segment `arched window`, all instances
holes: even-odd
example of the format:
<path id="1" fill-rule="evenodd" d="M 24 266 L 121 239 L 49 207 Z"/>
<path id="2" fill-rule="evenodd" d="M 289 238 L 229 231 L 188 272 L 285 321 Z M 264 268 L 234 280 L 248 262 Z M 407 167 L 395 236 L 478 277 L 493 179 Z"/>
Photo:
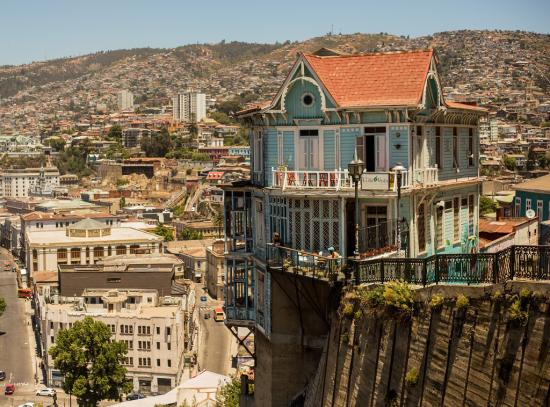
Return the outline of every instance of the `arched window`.
<path id="1" fill-rule="evenodd" d="M 136 254 L 138 251 L 140 247 L 139 245 L 131 245 L 130 248 L 130 254 Z"/>
<path id="2" fill-rule="evenodd" d="M 104 248 L 102 247 L 94 247 L 94 259 L 98 259 L 103 257 L 104 255 Z"/>
<path id="3" fill-rule="evenodd" d="M 116 246 L 116 255 L 126 255 L 127 253 L 126 246 L 122 245 L 118 246 Z"/>
<path id="4" fill-rule="evenodd" d="M 67 249 L 57 249 L 57 259 L 60 260 L 66 260 L 67 258 Z"/>
<path id="5" fill-rule="evenodd" d="M 81 258 L 81 249 L 79 248 L 71 248 L 70 252 L 71 260 L 74 261 L 76 260 L 80 262 Z"/>

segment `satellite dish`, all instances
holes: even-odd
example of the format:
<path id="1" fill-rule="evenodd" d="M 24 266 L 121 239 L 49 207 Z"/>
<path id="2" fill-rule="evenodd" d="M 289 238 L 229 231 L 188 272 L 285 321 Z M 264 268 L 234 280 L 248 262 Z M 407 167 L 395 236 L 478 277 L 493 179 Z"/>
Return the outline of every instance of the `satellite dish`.
<path id="1" fill-rule="evenodd" d="M 532 209 L 530 209 L 526 211 L 526 217 L 529 219 L 533 219 L 536 215 L 534 210 Z"/>

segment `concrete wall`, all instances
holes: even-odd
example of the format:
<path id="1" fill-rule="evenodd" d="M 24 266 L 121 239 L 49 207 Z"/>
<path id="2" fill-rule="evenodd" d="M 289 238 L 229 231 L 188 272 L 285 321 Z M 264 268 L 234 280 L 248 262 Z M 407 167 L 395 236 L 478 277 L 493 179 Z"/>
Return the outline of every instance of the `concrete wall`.
<path id="1" fill-rule="evenodd" d="M 453 300 L 434 312 L 426 305 L 409 321 L 398 321 L 380 315 L 374 317 L 365 312 L 360 318 L 334 318 L 331 327 L 330 339 L 327 343 L 316 374 L 312 379 L 305 406 L 378 406 L 391 405 L 414 406 L 485 406 L 489 405 L 510 406 L 548 406 L 550 379 L 550 286 L 546 283 L 514 283 L 503 286 L 481 287 L 434 286 L 416 291 L 418 301 L 427 303 L 433 294 L 440 293 L 445 297 L 455 297 L 461 293 L 470 298 L 470 304 L 466 310 L 457 309 Z M 530 307 L 526 326 L 509 323 L 510 297 L 523 288 L 541 293 L 544 297 Z M 416 384 L 412 385 L 405 381 L 406 374 L 414 369 L 418 372 Z M 498 290 L 509 294 L 506 301 L 494 301 L 491 294 Z"/>

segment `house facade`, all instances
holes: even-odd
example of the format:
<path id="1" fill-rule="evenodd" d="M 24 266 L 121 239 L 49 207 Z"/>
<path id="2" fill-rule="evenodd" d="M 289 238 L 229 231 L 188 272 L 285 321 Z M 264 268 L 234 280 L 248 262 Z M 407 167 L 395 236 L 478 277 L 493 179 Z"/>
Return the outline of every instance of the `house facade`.
<path id="1" fill-rule="evenodd" d="M 326 252 L 330 247 L 343 257 L 354 255 L 355 245 L 355 224 L 359 225 L 359 254 L 363 257 L 386 255 L 427 256 L 437 253 L 460 253 L 478 251 L 479 149 L 478 120 L 485 116 L 485 110 L 476 106 L 446 101 L 441 91 L 436 58 L 432 50 L 423 51 L 347 56 L 335 54 L 300 54 L 277 94 L 271 102 L 238 113 L 250 130 L 251 158 L 251 181 L 234 183 L 225 187 L 226 279 L 226 309 L 228 323 L 253 325 L 266 335 L 270 335 L 270 277 L 266 270 L 266 259 L 274 236 L 288 249 L 308 253 Z M 359 219 L 355 214 L 354 185 L 348 173 L 348 165 L 356 156 L 364 162 L 364 171 L 358 186 Z M 399 177 L 393 169 L 398 165 L 405 168 Z"/>

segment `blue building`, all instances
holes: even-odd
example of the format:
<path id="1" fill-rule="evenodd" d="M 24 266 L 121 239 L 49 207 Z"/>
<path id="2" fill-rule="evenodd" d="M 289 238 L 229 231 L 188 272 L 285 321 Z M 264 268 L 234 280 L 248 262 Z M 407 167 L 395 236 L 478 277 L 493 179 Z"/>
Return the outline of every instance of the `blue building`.
<path id="1" fill-rule="evenodd" d="M 226 293 L 226 324 L 255 327 L 257 342 L 271 341 L 273 320 L 272 297 L 275 287 L 266 265 L 273 240 L 300 258 L 332 248 L 343 257 L 354 255 L 355 225 L 359 224 L 359 251 L 362 257 L 407 255 L 411 257 L 429 256 L 435 253 L 461 253 L 476 250 L 478 245 L 479 151 L 478 123 L 486 110 L 475 106 L 445 101 L 437 69 L 437 60 L 432 50 L 345 56 L 325 52 L 318 54 L 300 54 L 272 101 L 240 112 L 240 118 L 250 130 L 251 160 L 251 181 L 225 186 L 225 217 L 227 262 Z M 358 194 L 359 216 L 357 220 L 353 184 L 348 173 L 348 165 L 355 155 L 365 163 Z M 399 164 L 406 168 L 399 178 L 392 169 Z M 400 239 L 403 252 L 396 250 Z M 398 240 L 398 222 L 402 236 Z M 257 344 L 256 351 L 261 352 L 262 346 Z"/>
<path id="2" fill-rule="evenodd" d="M 550 175 L 540 177 L 512 186 L 515 191 L 514 208 L 515 216 L 522 217 L 526 216 L 526 211 L 530 209 L 534 211 L 540 222 L 550 220 Z"/>

